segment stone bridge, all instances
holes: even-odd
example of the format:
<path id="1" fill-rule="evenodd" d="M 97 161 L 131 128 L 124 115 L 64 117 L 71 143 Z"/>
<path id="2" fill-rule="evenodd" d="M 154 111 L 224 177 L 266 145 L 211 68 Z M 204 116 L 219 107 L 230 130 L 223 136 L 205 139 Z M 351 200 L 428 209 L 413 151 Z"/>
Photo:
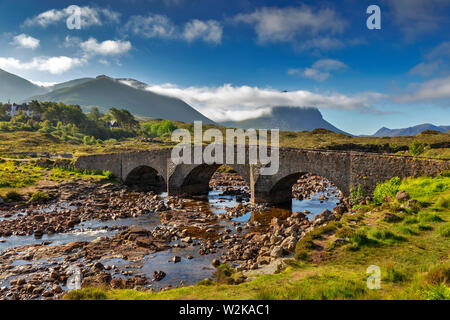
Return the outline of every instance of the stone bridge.
<path id="1" fill-rule="evenodd" d="M 428 175 L 434 175 L 445 170 L 450 170 L 450 161 L 442 161 L 381 154 L 307 149 L 279 148 L 279 171 L 273 175 L 260 175 L 261 164 L 249 164 L 247 146 L 244 164 L 229 165 L 245 179 L 250 188 L 252 203 L 269 203 L 273 204 L 287 202 L 292 198 L 292 187 L 303 173 L 310 173 L 324 177 L 336 185 L 345 195 L 349 195 L 351 186 L 361 185 L 366 194 L 373 192 L 376 184 L 396 176 L 402 177 Z M 221 164 L 174 164 L 171 159 L 171 147 L 153 150 L 82 156 L 77 159 L 76 166 L 81 169 L 94 170 L 109 170 L 119 179 L 126 184 L 142 186 L 157 191 L 167 191 L 169 195 L 185 196 L 203 194 L 207 194 L 209 190 L 209 180 Z"/>

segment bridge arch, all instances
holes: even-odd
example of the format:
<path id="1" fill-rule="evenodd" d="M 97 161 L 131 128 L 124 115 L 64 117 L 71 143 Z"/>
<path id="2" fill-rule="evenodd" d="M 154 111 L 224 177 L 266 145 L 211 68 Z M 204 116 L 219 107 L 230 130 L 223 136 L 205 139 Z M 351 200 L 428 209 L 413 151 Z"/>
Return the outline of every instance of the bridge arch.
<path id="1" fill-rule="evenodd" d="M 163 192 L 167 190 L 166 182 L 163 176 L 154 168 L 150 166 L 146 165 L 140 165 L 131 170 L 126 176 L 124 182 L 126 185 L 138 188 L 140 190 L 148 191 Z"/>
<path id="2" fill-rule="evenodd" d="M 293 197 L 293 187 L 302 176 L 308 174 L 321 177 L 337 187 L 337 189 L 344 193 L 341 188 L 345 188 L 346 186 L 334 179 L 315 172 L 305 171 L 299 171 L 295 172 L 292 172 L 281 175 L 274 179 L 266 179 L 261 175 L 255 185 L 255 193 L 254 191 L 255 202 L 262 202 L 272 204 L 276 204 L 289 203 Z"/>
<path id="3" fill-rule="evenodd" d="M 168 179 L 168 184 L 169 194 L 172 195 L 185 196 L 207 194 L 209 191 L 209 183 L 213 175 L 223 164 L 204 164 L 182 165 L 178 165 Z M 237 172 L 249 185 L 250 183 L 249 165 L 227 165 Z"/>
<path id="4" fill-rule="evenodd" d="M 335 157 L 326 152 L 302 152 L 289 149 L 280 154 L 279 162 L 279 169 L 277 173 L 273 175 L 259 175 L 260 168 L 253 168 L 254 183 L 252 195 L 252 201 L 258 203 L 268 203 L 273 204 L 289 202 L 292 198 L 292 187 L 303 174 L 307 173 L 323 177 L 332 183 L 347 196 L 350 188 L 350 168 L 351 162 L 348 154 L 341 154 L 340 157 Z"/>

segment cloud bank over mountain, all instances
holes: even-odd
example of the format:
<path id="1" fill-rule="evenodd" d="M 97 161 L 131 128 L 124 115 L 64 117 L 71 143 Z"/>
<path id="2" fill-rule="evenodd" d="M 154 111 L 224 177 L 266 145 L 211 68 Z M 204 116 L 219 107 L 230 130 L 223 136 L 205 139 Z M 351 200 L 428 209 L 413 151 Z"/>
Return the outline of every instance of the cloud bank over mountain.
<path id="1" fill-rule="evenodd" d="M 234 86 L 230 84 L 226 84 L 218 87 L 188 87 L 184 88 L 171 84 L 154 84 L 146 86 L 145 90 L 165 95 L 179 98 L 186 102 L 211 119 L 215 121 L 236 121 L 260 117 L 270 113 L 272 107 L 281 106 L 304 107 L 331 108 L 350 110 L 359 110 L 362 112 L 372 112 L 372 103 L 380 99 L 384 98 L 384 95 L 374 92 L 366 92 L 350 96 L 338 93 L 323 94 L 302 90 L 283 92 L 270 88 L 263 88 L 247 86 Z M 133 86 L 132 82 L 121 80 L 126 84 Z"/>

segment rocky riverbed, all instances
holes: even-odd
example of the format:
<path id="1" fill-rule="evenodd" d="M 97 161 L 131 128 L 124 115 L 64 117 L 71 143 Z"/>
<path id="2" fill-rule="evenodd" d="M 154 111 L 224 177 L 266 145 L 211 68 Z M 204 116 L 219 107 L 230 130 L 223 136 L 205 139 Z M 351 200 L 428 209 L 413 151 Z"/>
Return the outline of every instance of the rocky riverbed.
<path id="1" fill-rule="evenodd" d="M 298 185 L 294 186 L 292 208 L 270 208 L 249 203 L 249 191 L 244 180 L 234 173 L 216 173 L 211 180 L 209 197 L 185 199 L 155 194 L 151 192 L 138 192 L 118 184 L 101 184 L 76 181 L 53 187 L 44 187 L 39 191 L 51 194 L 51 200 L 46 203 L 0 204 L 0 294 L 2 299 L 60 299 L 65 291 L 82 286 L 100 285 L 115 288 L 136 288 L 146 290 L 166 290 L 174 287 L 192 284 L 212 275 L 215 270 L 214 265 L 227 262 L 239 271 L 256 270 L 294 252 L 296 242 L 317 225 L 340 218 L 347 208 L 346 201 L 335 187 L 319 177 L 308 175 L 301 178 Z"/>

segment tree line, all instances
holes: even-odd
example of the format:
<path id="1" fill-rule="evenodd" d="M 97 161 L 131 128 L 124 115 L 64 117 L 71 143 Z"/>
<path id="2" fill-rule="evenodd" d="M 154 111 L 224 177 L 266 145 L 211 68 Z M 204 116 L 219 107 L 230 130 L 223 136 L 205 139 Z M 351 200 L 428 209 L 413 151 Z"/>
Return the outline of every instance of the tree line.
<path id="1" fill-rule="evenodd" d="M 93 107 L 88 113 L 84 113 L 81 107 L 77 105 L 67 105 L 63 103 L 31 101 L 28 105 L 29 115 L 23 111 L 18 111 L 12 118 L 8 113 L 8 105 L 0 103 L 0 131 L 38 131 L 55 135 L 66 141 L 71 140 L 81 141 L 87 144 L 101 143 L 103 141 L 111 139 L 120 139 L 140 136 L 157 137 L 165 136 L 173 131 L 177 127 L 172 122 L 167 120 L 161 121 L 148 121 L 140 122 L 127 110 L 123 109 L 111 108 L 107 113 L 102 113 L 97 107 Z"/>

